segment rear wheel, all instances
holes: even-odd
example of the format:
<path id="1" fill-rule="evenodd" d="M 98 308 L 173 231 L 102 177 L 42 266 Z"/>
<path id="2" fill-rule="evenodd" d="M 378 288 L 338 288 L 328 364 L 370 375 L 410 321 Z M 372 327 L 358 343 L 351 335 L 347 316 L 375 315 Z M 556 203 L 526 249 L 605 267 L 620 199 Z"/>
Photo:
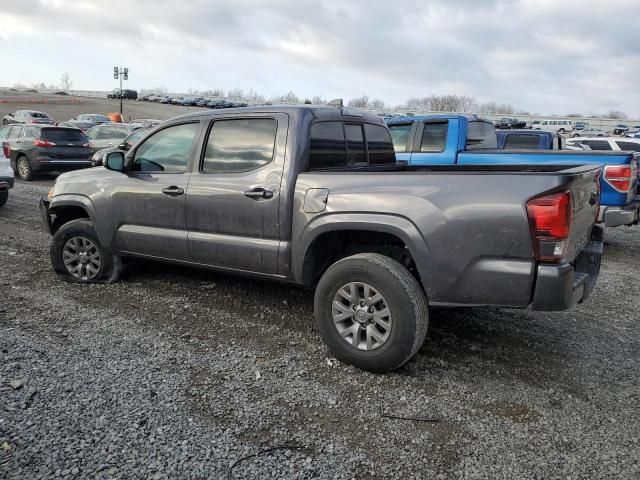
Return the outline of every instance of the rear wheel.
<path id="1" fill-rule="evenodd" d="M 315 293 L 315 315 L 321 335 L 334 355 L 341 361 L 371 372 L 387 372 L 398 368 L 414 356 L 422 344 L 426 335 L 428 322 L 428 309 L 426 299 L 420 285 L 407 269 L 395 260 L 379 254 L 365 253 L 345 258 L 330 266 L 320 280 Z"/>
<path id="2" fill-rule="evenodd" d="M 86 219 L 77 219 L 69 222 L 60 227 L 54 235 L 50 248 L 50 255 L 53 268 L 60 278 L 66 281 L 80 283 L 103 283 L 117 280 L 116 271 L 120 265 L 119 259 L 101 246 L 91 222 Z"/>
<path id="3" fill-rule="evenodd" d="M 25 181 L 30 181 L 33 177 L 33 171 L 29 160 L 24 156 L 22 156 L 17 159 L 17 171 L 20 178 Z"/>
<path id="4" fill-rule="evenodd" d="M 0 207 L 4 206 L 6 203 L 7 202 L 9 193 L 8 190 L 2 190 L 4 191 L 0 191 Z"/>
<path id="5" fill-rule="evenodd" d="M 562 134 L 566 133 L 565 132 L 565 130 L 566 129 L 563 128 L 559 129 L 559 133 Z"/>

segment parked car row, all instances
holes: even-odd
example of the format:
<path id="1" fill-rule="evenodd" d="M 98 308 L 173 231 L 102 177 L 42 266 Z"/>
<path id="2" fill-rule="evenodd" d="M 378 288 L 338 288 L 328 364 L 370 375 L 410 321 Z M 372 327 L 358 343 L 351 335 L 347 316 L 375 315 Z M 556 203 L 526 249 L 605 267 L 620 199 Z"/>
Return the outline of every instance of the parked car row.
<path id="1" fill-rule="evenodd" d="M 234 102 L 222 99 L 212 99 L 203 97 L 185 96 L 177 96 L 175 97 L 167 95 L 146 95 L 139 98 L 142 101 L 146 101 L 185 106 L 195 106 L 215 109 L 219 109 L 243 107 L 247 107 L 249 104 L 242 102 Z"/>
<path id="2" fill-rule="evenodd" d="M 134 100 L 138 99 L 138 95 L 137 91 L 129 89 L 123 89 L 121 90 L 118 88 L 107 94 L 107 98 L 118 99 L 122 98 L 123 99 L 130 99 Z"/>

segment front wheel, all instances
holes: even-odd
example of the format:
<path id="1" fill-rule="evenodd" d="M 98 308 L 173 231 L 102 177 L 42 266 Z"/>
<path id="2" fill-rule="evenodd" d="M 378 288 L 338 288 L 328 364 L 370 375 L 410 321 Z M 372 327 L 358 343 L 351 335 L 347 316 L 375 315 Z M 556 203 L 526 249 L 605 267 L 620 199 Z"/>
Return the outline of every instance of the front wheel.
<path id="1" fill-rule="evenodd" d="M 564 134 L 565 132 L 566 131 L 562 128 L 558 131 L 560 134 Z"/>
<path id="2" fill-rule="evenodd" d="M 50 256 L 53 268 L 57 275 L 65 281 L 80 283 L 102 283 L 116 281 L 120 264 L 119 259 L 104 248 L 99 241 L 92 223 L 86 219 L 76 219 L 62 225 L 54 235 L 50 247 Z"/>
<path id="3" fill-rule="evenodd" d="M 8 190 L 2 190 L 4 191 L 0 191 L 0 207 L 4 206 L 6 203 L 8 199 L 9 194 Z"/>
<path id="4" fill-rule="evenodd" d="M 389 257 L 372 253 L 363 253 L 342 259 L 329 267 L 320 280 L 316 289 L 314 307 L 316 318 L 321 335 L 331 351 L 339 360 L 371 372 L 387 372 L 397 369 L 414 356 L 424 341 L 428 324 L 428 310 L 426 298 L 419 283 L 404 266 Z"/>

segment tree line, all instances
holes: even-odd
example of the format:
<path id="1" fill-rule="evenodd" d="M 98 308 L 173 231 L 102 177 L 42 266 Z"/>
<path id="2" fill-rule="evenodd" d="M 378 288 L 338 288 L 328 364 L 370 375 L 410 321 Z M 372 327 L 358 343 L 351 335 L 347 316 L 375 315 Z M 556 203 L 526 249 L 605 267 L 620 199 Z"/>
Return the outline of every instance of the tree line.
<path id="1" fill-rule="evenodd" d="M 421 97 L 411 97 L 403 104 L 393 106 L 380 99 L 370 97 L 366 95 L 350 99 L 346 105 L 350 107 L 380 111 L 446 112 L 504 115 L 531 115 L 527 111 L 516 108 L 510 104 L 493 102 L 480 102 L 474 97 L 463 95 L 449 94 L 447 95 L 432 95 Z M 306 104 L 322 105 L 327 103 L 327 99 L 319 95 L 315 95 L 311 97 L 300 97 L 291 91 L 283 95 L 271 97 L 266 97 L 252 89 L 246 90 L 237 87 L 226 91 L 221 88 L 199 90 L 191 88 L 187 90 L 188 95 L 195 96 L 226 98 L 232 100 L 240 100 L 255 104 L 263 103 Z M 59 89 L 69 92 L 74 84 L 68 72 L 64 72 L 61 76 L 59 85 L 39 83 L 33 84 L 30 88 L 40 91 L 51 91 Z M 591 113 L 585 115 L 578 113 L 571 113 L 565 116 L 578 118 L 583 117 L 624 120 L 629 118 L 625 111 L 611 110 L 603 114 Z M 161 95 L 170 93 L 165 86 L 140 90 L 140 95 L 151 94 Z M 29 88 L 22 84 L 14 84 L 14 89 L 23 90 Z"/>

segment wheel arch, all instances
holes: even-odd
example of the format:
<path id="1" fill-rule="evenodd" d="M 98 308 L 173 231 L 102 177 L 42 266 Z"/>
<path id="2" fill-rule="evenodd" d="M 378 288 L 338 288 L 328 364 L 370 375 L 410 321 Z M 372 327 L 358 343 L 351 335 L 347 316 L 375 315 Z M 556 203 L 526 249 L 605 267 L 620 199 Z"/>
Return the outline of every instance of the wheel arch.
<path id="1" fill-rule="evenodd" d="M 415 265 L 416 272 L 419 282 L 426 277 L 426 270 L 430 257 L 428 245 L 416 225 L 404 217 L 390 214 L 357 214 L 350 213 L 324 215 L 311 221 L 300 235 L 297 245 L 292 252 L 293 280 L 308 286 L 312 286 L 331 263 L 341 258 L 340 253 L 359 253 L 367 251 L 380 253 L 378 249 L 362 249 L 357 251 L 339 250 L 346 245 L 338 245 L 338 251 L 328 251 L 337 246 L 333 243 L 337 240 L 353 240 L 354 236 L 361 239 L 362 235 L 369 236 L 362 244 L 377 245 L 389 241 L 395 246 L 404 246 Z"/>
<path id="2" fill-rule="evenodd" d="M 49 213 L 54 215 L 55 217 L 52 223 L 52 235 L 63 225 L 75 219 L 86 218 L 95 223 L 95 210 L 90 200 L 85 196 L 74 194 L 65 194 L 55 197 L 52 201 L 49 207 Z"/>

